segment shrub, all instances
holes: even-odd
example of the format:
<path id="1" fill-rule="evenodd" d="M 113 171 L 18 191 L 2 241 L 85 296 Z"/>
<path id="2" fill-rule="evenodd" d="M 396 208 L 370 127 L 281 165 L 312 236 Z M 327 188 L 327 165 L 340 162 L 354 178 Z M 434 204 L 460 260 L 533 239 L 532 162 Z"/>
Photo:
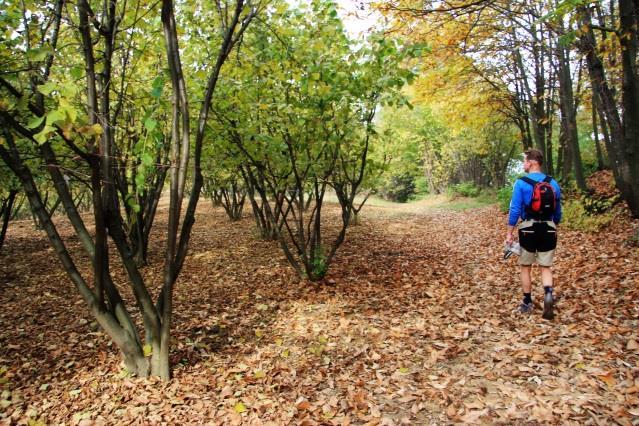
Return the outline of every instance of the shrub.
<path id="1" fill-rule="evenodd" d="M 511 197 L 512 195 L 512 187 L 503 187 L 497 191 L 496 195 L 498 206 L 501 211 L 505 213 L 509 211 Z"/>
<path id="2" fill-rule="evenodd" d="M 616 215 L 616 211 L 612 210 L 609 210 L 605 213 L 597 214 L 589 213 L 583 201 L 579 199 L 574 200 L 569 200 L 563 203 L 562 210 L 562 225 L 569 229 L 578 230 L 588 232 L 597 232 L 612 222 Z"/>
<path id="3" fill-rule="evenodd" d="M 611 209 L 620 199 L 619 195 L 616 195 L 610 198 L 596 198 L 588 196 L 583 196 L 582 201 L 583 205 L 586 212 L 591 215 L 601 214 Z"/>
<path id="4" fill-rule="evenodd" d="M 323 249 L 322 248 L 318 248 L 315 253 L 312 265 L 313 270 L 313 274 L 317 277 L 323 278 L 328 271 L 327 259 Z"/>
<path id="5" fill-rule="evenodd" d="M 403 174 L 399 175 L 393 175 L 390 179 L 384 186 L 381 191 L 383 198 L 396 202 L 405 203 L 415 192 L 415 181 L 414 177 L 408 174 Z"/>
<path id="6" fill-rule="evenodd" d="M 415 186 L 415 193 L 418 194 L 428 194 L 429 192 L 429 187 L 427 178 L 424 176 L 420 176 L 414 179 Z"/>
<path id="7" fill-rule="evenodd" d="M 450 186 L 448 191 L 450 195 L 454 197 L 461 196 L 471 198 L 477 197 L 480 193 L 480 188 L 475 185 L 471 182 L 465 182 Z"/>

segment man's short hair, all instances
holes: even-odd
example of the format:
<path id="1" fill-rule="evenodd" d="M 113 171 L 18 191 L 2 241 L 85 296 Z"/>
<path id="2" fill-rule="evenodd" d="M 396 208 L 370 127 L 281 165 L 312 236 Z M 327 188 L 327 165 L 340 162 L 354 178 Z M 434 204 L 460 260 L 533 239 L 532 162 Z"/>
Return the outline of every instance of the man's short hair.
<path id="1" fill-rule="evenodd" d="M 543 156 L 542 152 L 536 149 L 529 149 L 524 152 L 525 159 L 529 161 L 536 161 L 541 167 L 543 164 Z"/>

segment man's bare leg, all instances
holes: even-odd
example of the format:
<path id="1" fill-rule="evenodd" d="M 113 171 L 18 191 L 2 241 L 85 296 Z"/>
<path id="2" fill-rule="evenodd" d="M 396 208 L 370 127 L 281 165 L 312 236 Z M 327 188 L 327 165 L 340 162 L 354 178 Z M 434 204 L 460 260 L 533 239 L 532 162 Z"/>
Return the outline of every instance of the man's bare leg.
<path id="1" fill-rule="evenodd" d="M 543 286 L 546 287 L 552 287 L 553 285 L 553 276 L 551 267 L 540 266 L 542 281 Z"/>
<path id="2" fill-rule="evenodd" d="M 524 294 L 529 293 L 531 293 L 531 271 L 532 267 L 531 265 L 527 265 L 527 266 L 522 265 L 521 268 L 521 275 L 522 289 Z"/>
<path id="3" fill-rule="evenodd" d="M 527 313 L 531 312 L 532 308 L 531 289 L 532 286 L 531 281 L 531 271 L 532 267 L 529 265 L 521 265 L 521 276 L 522 288 L 524 295 L 524 299 L 522 304 L 519 310 L 522 313 Z"/>

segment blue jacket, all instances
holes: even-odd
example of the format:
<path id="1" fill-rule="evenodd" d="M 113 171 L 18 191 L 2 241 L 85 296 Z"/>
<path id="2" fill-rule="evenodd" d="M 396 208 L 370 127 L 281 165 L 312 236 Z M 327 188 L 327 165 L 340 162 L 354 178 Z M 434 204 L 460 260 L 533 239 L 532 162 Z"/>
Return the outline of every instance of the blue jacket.
<path id="1" fill-rule="evenodd" d="M 520 218 L 526 221 L 526 216 L 525 207 L 531 204 L 533 192 L 533 186 L 520 179 L 516 179 L 514 186 L 509 211 L 509 218 L 508 225 L 515 226 Z M 552 217 L 553 222 L 557 224 L 560 223 L 562 214 L 561 209 L 561 191 L 557 182 L 553 178 L 550 183 L 555 191 L 556 197 L 556 208 Z M 537 182 L 544 179 L 546 175 L 540 172 L 528 173 L 527 177 Z"/>

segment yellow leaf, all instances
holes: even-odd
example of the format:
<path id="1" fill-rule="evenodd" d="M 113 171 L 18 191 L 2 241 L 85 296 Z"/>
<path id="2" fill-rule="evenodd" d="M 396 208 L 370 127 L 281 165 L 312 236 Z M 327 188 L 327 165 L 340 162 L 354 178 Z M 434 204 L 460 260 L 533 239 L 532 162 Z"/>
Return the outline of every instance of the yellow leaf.
<path id="1" fill-rule="evenodd" d="M 151 345 L 150 344 L 146 344 L 145 346 L 144 344 L 143 350 L 144 356 L 147 357 L 151 355 L 153 351 L 153 349 Z"/>
<path id="2" fill-rule="evenodd" d="M 405 374 L 409 372 L 409 369 L 405 367 L 403 367 L 399 369 L 399 372 L 403 374 Z"/>
<path id="3" fill-rule="evenodd" d="M 260 370 L 256 370 L 254 373 L 254 378 L 256 379 L 260 379 L 265 377 L 265 373 L 264 372 Z"/>
<path id="4" fill-rule="evenodd" d="M 92 126 L 91 127 L 94 135 L 100 135 L 103 133 L 103 129 L 101 125 L 97 123 Z"/>
<path id="5" fill-rule="evenodd" d="M 288 358 L 290 354 L 290 350 L 288 348 L 283 351 L 282 350 L 281 356 L 284 358 Z"/>
<path id="6" fill-rule="evenodd" d="M 248 410 L 242 402 L 237 402 L 234 407 L 234 411 L 240 414 L 245 412 Z"/>

